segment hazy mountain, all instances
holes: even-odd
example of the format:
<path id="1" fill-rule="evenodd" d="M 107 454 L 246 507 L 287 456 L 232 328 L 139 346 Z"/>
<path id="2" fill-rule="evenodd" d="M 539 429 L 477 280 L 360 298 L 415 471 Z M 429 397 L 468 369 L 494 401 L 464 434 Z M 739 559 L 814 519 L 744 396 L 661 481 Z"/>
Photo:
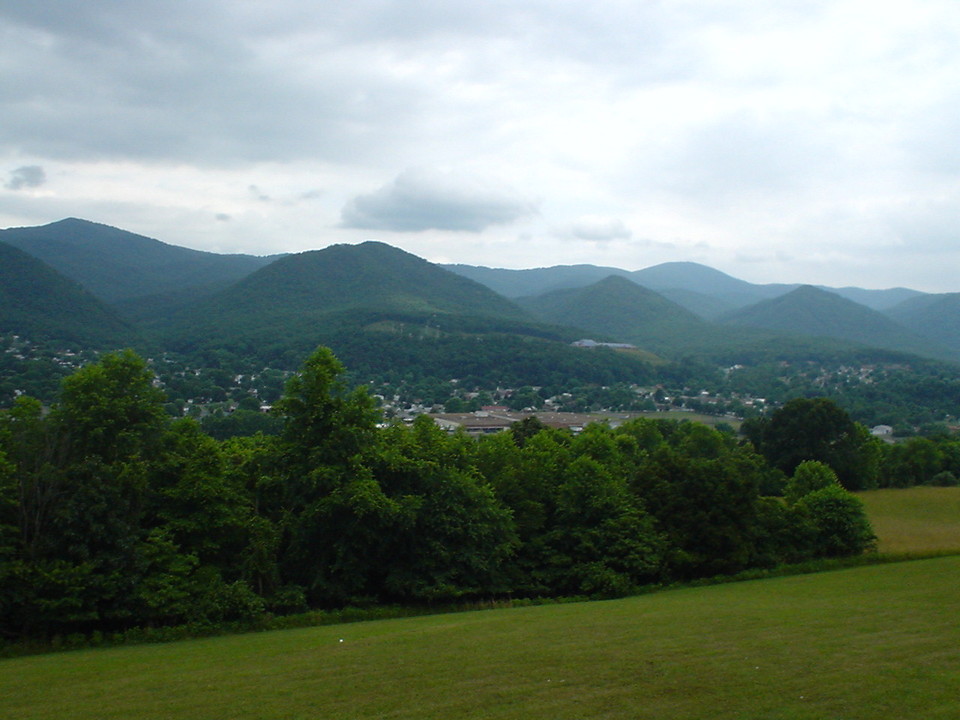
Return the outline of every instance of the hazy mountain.
<path id="1" fill-rule="evenodd" d="M 516 270 L 454 264 L 442 266 L 451 271 L 479 282 L 505 297 L 513 299 L 533 296 L 560 289 L 585 287 L 612 275 L 630 276 L 630 271 L 591 265 L 568 265 Z"/>
<path id="2" fill-rule="evenodd" d="M 25 252 L 0 242 L 0 332 L 12 333 L 34 340 L 63 340 L 86 346 L 102 348 L 111 347 L 131 342 L 136 336 L 135 331 L 114 312 L 81 286 Z"/>
<path id="3" fill-rule="evenodd" d="M 692 312 L 703 319 L 712 320 L 723 314 L 737 309 L 739 305 L 723 299 L 694 291 L 681 288 L 664 288 L 656 291 L 661 295 Z"/>
<path id="4" fill-rule="evenodd" d="M 720 319 L 724 324 L 768 329 L 781 333 L 814 337 L 829 337 L 875 347 L 936 357 L 957 356 L 911 332 L 901 325 L 880 313 L 836 294 L 811 286 L 802 286 L 786 294 L 727 314 Z"/>
<path id="5" fill-rule="evenodd" d="M 273 261 L 280 256 L 223 255 L 180 247 L 108 226 L 74 218 L 70 218 L 42 226 L 0 230 L 0 241 L 18 248 L 43 261 L 64 275 L 77 281 L 102 300 L 110 303 L 139 297 L 184 292 L 191 289 L 202 294 L 209 294 L 230 284 Z"/>
<path id="6" fill-rule="evenodd" d="M 913 298 L 927 297 L 927 293 L 901 287 L 880 290 L 866 289 L 853 287 L 831 288 L 823 286 L 817 286 L 823 289 L 828 290 L 846 298 L 875 310 L 884 311 L 894 308 L 899 304 Z"/>
<path id="7" fill-rule="evenodd" d="M 482 283 L 499 293 L 511 298 L 539 295 L 554 289 L 585 287 L 611 275 L 623 276 L 668 298 L 706 319 L 713 319 L 724 313 L 783 295 L 797 289 L 801 285 L 780 283 L 760 284 L 749 283 L 704 265 L 692 262 L 668 262 L 635 271 L 589 265 L 559 266 L 526 270 L 509 270 L 463 265 L 447 265 L 448 269 Z M 875 290 L 852 287 L 835 288 L 817 286 L 873 309 L 885 310 L 909 298 L 925 295 L 917 291 L 903 288 Z"/>
<path id="8" fill-rule="evenodd" d="M 918 334 L 960 352 L 960 293 L 950 293 L 919 296 L 907 300 L 888 310 L 885 314 L 906 327 L 911 328 Z"/>
<path id="9" fill-rule="evenodd" d="M 519 299 L 517 303 L 542 320 L 581 328 L 593 338 L 651 346 L 662 347 L 665 340 L 681 335 L 701 332 L 705 327 L 705 322 L 691 312 L 653 291 L 639 285 L 624 277 L 612 275 L 594 284 L 581 288 L 557 290 L 533 297 Z"/>

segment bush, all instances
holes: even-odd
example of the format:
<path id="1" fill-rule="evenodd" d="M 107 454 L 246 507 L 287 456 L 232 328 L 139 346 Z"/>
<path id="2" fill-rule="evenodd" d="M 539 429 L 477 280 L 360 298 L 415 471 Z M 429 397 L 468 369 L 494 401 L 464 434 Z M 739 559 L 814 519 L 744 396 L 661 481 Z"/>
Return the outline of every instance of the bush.
<path id="1" fill-rule="evenodd" d="M 831 485 L 806 495 L 797 504 L 797 509 L 808 517 L 816 529 L 814 544 L 815 555 L 821 557 L 839 557 L 859 554 L 873 547 L 876 540 L 861 500 L 837 485 Z"/>

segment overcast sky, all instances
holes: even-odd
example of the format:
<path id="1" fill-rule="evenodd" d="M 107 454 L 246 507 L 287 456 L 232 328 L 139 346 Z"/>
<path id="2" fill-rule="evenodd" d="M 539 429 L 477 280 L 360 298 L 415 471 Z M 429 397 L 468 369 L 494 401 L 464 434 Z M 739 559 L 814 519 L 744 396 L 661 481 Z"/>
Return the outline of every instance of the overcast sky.
<path id="1" fill-rule="evenodd" d="M 0 227 L 40 225 L 74 215 L 180 245 L 219 252 L 275 253 L 379 239 L 433 261 L 517 268 L 582 263 L 637 269 L 676 259 L 700 262 L 752 282 L 778 281 L 960 292 L 960 1 L 784 0 L 615 1 L 513 0 L 311 0 L 7 0 L 0 4 Z"/>

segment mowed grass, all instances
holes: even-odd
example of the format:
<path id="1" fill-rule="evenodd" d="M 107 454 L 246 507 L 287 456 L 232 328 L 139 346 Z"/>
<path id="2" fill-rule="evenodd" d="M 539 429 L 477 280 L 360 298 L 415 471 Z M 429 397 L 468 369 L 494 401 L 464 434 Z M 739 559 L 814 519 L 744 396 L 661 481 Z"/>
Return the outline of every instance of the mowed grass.
<path id="1" fill-rule="evenodd" d="M 244 635 L 160 645 L 81 651 L 0 661 L 0 718 L 118 718 L 210 719 L 243 718 L 516 718 L 525 720 L 591 718 L 829 719 L 958 718 L 960 702 L 960 557 L 942 557 L 815 574 L 668 591 L 622 600 L 485 611 Z"/>
<path id="2" fill-rule="evenodd" d="M 864 502 L 875 533 L 878 538 L 878 552 L 885 554 L 912 554 L 960 552 L 960 487 L 915 487 L 903 489 L 888 489 L 863 492 L 858 495 Z"/>

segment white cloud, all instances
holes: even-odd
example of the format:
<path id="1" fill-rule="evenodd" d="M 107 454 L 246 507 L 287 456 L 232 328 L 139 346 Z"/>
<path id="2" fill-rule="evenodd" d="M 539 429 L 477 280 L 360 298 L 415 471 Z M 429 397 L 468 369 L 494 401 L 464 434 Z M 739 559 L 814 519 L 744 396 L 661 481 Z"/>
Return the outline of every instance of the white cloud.
<path id="1" fill-rule="evenodd" d="M 585 215 L 576 219 L 567 230 L 560 232 L 561 236 L 568 236 L 576 239 L 599 242 L 603 242 L 618 239 L 625 240 L 631 237 L 632 233 L 620 218 L 596 215 Z"/>
<path id="2" fill-rule="evenodd" d="M 960 249 L 950 233 L 960 160 L 954 139 L 960 126 L 960 6 L 952 0 L 878 4 L 862 0 L 675 2 L 540 0 L 442 0 L 242 3 L 214 0 L 172 4 L 132 0 L 36 1 L 0 4 L 0 160 L 4 168 L 0 224 L 40 224 L 73 214 L 204 249 L 280 252 L 362 240 L 372 232 L 413 252 L 485 264 L 597 262 L 637 268 L 666 260 L 698 260 L 735 274 L 765 272 L 767 280 L 827 282 L 818 272 L 864 285 L 892 278 L 897 283 L 945 290 L 944 266 L 960 266 Z M 454 168 L 455 172 L 403 171 L 399 168 Z M 22 171 L 41 167 L 49 183 Z"/>
<path id="3" fill-rule="evenodd" d="M 432 229 L 479 232 L 493 225 L 506 225 L 534 214 L 534 206 L 510 189 L 493 182 L 472 177 L 426 169 L 406 170 L 393 181 L 372 193 L 358 196 L 349 201 L 342 210 L 342 223 L 344 227 L 402 232 L 416 232 Z"/>

